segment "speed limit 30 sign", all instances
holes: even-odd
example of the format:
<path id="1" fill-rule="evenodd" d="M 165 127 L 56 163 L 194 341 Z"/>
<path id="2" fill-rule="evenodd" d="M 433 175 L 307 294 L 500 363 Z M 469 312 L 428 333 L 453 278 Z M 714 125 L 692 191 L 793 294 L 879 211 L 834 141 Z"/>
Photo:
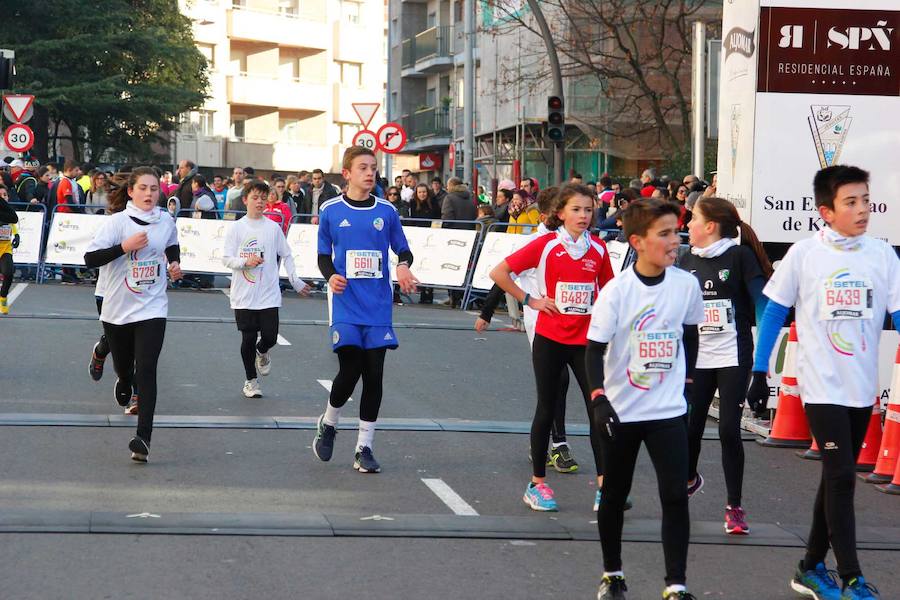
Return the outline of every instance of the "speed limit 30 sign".
<path id="1" fill-rule="evenodd" d="M 356 133 L 352 141 L 352 145 L 366 148 L 373 151 L 377 149 L 377 140 L 375 132 L 366 129 L 362 129 Z"/>
<path id="2" fill-rule="evenodd" d="M 8 149 L 15 152 L 25 152 L 31 149 L 34 143 L 34 134 L 31 128 L 23 124 L 13 124 L 8 127 L 4 134 L 4 141 Z"/>

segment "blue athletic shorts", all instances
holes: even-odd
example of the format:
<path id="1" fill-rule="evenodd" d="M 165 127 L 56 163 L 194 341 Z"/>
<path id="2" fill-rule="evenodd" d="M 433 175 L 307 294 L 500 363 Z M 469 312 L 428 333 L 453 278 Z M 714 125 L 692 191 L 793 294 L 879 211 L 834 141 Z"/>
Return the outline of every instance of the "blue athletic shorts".
<path id="1" fill-rule="evenodd" d="M 388 326 L 368 326 L 340 323 L 331 325 L 332 346 L 334 351 L 345 346 L 356 346 L 366 350 L 380 348 L 396 349 L 398 345 L 397 337 L 392 327 Z"/>

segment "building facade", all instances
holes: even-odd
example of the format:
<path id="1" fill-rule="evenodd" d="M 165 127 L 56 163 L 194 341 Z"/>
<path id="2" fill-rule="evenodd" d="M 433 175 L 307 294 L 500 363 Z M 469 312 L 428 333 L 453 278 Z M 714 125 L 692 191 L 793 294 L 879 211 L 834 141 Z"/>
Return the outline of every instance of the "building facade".
<path id="1" fill-rule="evenodd" d="M 386 8 L 384 0 L 179 0 L 180 8 L 192 21 L 195 43 L 209 62 L 209 97 L 201 110 L 182 115 L 181 127 L 172 141 L 173 160 L 187 159 L 213 172 L 250 165 L 261 172 L 287 173 L 320 168 L 327 172 L 339 172 L 341 155 L 361 126 L 351 104 L 373 102 L 383 104 L 372 125 L 382 123 L 386 69 Z"/>

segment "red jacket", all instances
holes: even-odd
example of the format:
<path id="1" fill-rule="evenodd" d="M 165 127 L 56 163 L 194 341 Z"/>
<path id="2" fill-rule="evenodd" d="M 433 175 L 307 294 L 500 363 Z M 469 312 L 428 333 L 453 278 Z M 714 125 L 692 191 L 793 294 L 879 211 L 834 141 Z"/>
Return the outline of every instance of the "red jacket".
<path id="1" fill-rule="evenodd" d="M 264 211 L 267 217 L 280 224 L 286 236 L 287 235 L 292 215 L 289 206 L 285 203 L 280 201 L 273 205 L 267 204 Z M 280 221 L 276 215 L 270 213 L 281 213 L 282 217 Z"/>

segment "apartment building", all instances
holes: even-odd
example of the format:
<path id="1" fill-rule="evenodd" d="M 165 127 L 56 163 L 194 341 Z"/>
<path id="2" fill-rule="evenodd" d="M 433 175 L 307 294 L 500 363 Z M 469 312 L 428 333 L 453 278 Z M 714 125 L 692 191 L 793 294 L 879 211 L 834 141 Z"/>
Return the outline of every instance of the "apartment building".
<path id="1" fill-rule="evenodd" d="M 341 155 L 361 126 L 351 104 L 366 102 L 382 103 L 382 110 L 374 117 L 373 126 L 383 123 L 386 65 L 386 6 L 384 0 L 178 0 L 183 13 L 192 20 L 195 43 L 210 63 L 208 99 L 201 110 L 182 115 L 182 124 L 171 149 L 176 160 L 189 159 L 205 169 L 219 171 L 238 166 L 252 166 L 258 171 L 287 173 L 320 168 L 327 172 L 339 172 Z"/>

